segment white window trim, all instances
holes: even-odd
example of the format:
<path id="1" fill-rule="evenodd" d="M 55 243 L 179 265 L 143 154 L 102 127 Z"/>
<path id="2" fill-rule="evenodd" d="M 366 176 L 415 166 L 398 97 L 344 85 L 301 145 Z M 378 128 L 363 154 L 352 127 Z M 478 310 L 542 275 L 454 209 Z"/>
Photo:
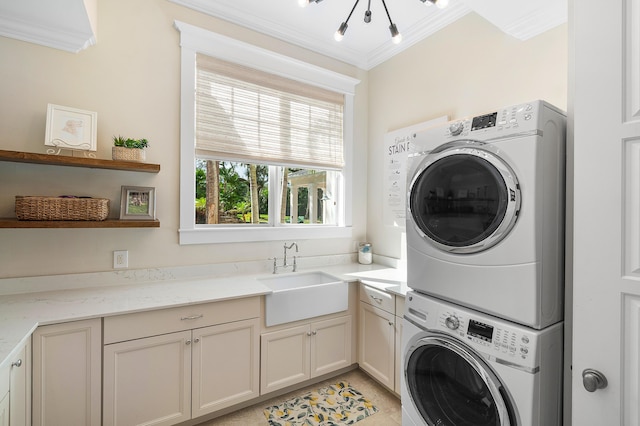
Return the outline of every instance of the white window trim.
<path id="1" fill-rule="evenodd" d="M 352 234 L 352 207 L 353 193 L 352 187 L 354 119 L 354 104 L 355 88 L 359 80 L 264 49 L 176 20 L 173 24 L 180 33 L 181 55 L 181 105 L 180 156 L 180 216 L 179 241 L 181 245 L 194 244 L 263 241 L 294 239 L 339 238 L 350 238 Z M 220 227 L 195 227 L 195 137 L 194 133 L 195 113 L 195 96 L 196 56 L 197 52 L 292 79 L 304 82 L 341 93 L 345 95 L 343 126 L 344 159 L 345 165 L 343 170 L 344 188 L 343 200 L 344 212 L 344 223 L 338 226 L 320 225 L 257 226 L 245 225 L 241 227 L 228 226 Z"/>

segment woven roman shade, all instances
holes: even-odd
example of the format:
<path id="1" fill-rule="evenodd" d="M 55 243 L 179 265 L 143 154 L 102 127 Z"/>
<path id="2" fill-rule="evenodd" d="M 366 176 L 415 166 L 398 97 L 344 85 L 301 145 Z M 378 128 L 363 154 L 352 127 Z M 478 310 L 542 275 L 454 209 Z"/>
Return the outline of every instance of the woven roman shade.
<path id="1" fill-rule="evenodd" d="M 344 95 L 310 85 L 204 55 L 198 53 L 196 72 L 196 155 L 201 158 L 222 159 L 258 164 L 266 164 L 339 170 L 344 166 L 343 149 L 343 117 Z"/>

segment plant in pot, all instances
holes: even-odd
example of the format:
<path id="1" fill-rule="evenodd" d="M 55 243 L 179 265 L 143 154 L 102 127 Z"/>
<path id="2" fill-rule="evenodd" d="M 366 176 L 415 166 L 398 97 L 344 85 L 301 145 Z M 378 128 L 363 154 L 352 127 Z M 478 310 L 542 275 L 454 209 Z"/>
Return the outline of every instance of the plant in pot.
<path id="1" fill-rule="evenodd" d="M 112 148 L 112 156 L 113 160 L 134 161 L 141 162 L 145 161 L 146 156 L 145 153 L 145 148 L 149 146 L 147 139 L 137 139 L 125 138 L 121 136 L 114 136 L 113 139 L 114 145 Z"/>

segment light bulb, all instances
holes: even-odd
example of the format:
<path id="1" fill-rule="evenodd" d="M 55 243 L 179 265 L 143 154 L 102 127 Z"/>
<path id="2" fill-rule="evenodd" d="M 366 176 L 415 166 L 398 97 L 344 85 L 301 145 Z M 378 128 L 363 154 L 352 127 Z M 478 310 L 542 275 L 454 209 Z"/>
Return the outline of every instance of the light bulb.
<path id="1" fill-rule="evenodd" d="M 334 35 L 334 39 L 339 42 L 340 41 L 343 39 L 345 33 L 348 26 L 346 22 L 342 22 L 340 26 Z"/>
<path id="2" fill-rule="evenodd" d="M 309 0 L 298 0 L 298 3 L 300 7 L 305 7 L 309 4 Z"/>
<path id="3" fill-rule="evenodd" d="M 396 25 L 392 23 L 389 27 L 390 33 L 391 31 L 392 39 L 393 43 L 396 44 L 400 43 L 402 39 L 402 37 L 398 30 Z"/>
<path id="4" fill-rule="evenodd" d="M 435 4 L 438 8 L 443 9 L 447 7 L 449 2 L 449 0 L 436 0 Z"/>

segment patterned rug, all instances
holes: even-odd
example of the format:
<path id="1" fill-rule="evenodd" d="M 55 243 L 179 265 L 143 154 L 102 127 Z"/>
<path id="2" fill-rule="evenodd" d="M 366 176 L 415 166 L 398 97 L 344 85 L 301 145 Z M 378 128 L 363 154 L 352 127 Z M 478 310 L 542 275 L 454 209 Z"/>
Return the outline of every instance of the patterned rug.
<path id="1" fill-rule="evenodd" d="M 270 426 L 287 426 L 310 425 L 330 426 L 335 425 L 351 425 L 379 411 L 370 401 L 346 382 L 340 382 L 336 384 L 322 388 L 304 395 L 293 398 L 278 405 L 268 407 L 263 411 Z"/>

